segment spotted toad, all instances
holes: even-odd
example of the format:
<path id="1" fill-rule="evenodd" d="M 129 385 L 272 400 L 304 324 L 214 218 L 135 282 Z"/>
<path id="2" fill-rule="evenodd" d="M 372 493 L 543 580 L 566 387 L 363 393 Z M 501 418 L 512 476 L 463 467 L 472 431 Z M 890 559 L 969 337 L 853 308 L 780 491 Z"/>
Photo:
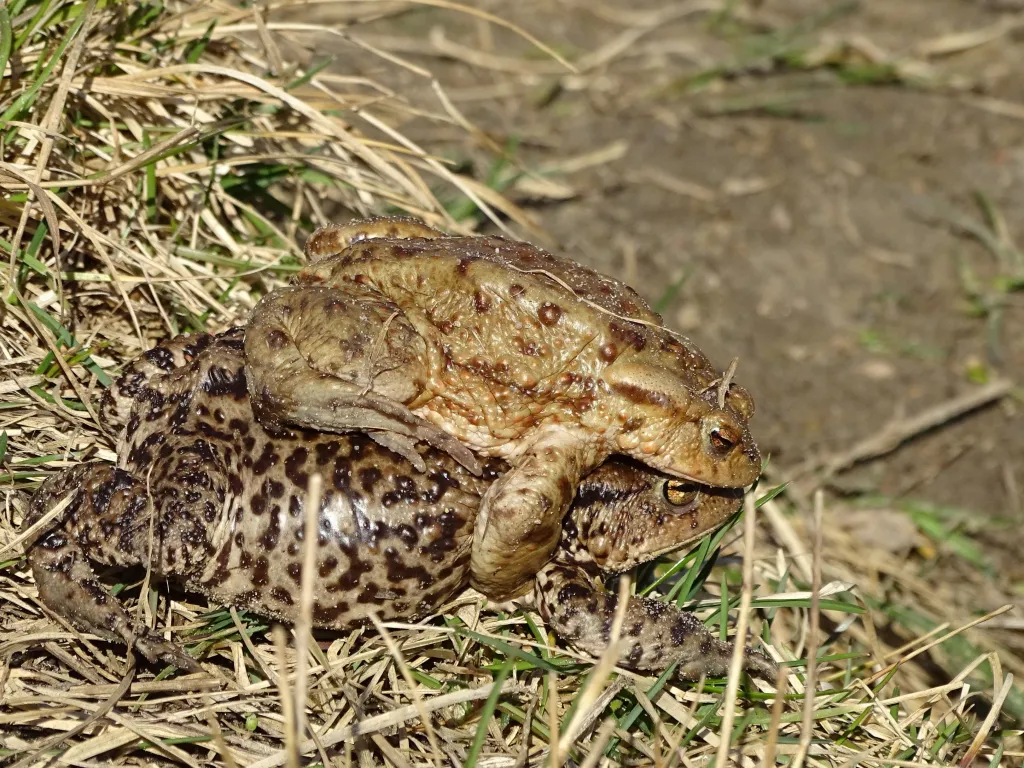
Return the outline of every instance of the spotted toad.
<path id="1" fill-rule="evenodd" d="M 365 431 L 417 464 L 412 440 L 424 440 L 445 450 L 471 470 L 479 471 L 476 455 L 506 460 L 512 468 L 486 490 L 476 521 L 470 567 L 472 585 L 497 601 L 523 594 L 558 544 L 561 522 L 581 478 L 613 454 L 624 454 L 671 476 L 718 487 L 742 487 L 754 482 L 760 471 L 759 454 L 747 426 L 754 409 L 749 393 L 720 374 L 693 344 L 666 329 L 660 319 L 629 286 L 528 244 L 495 237 L 453 237 L 409 219 L 373 219 L 319 229 L 305 244 L 310 263 L 289 286 L 267 295 L 253 311 L 245 339 L 249 386 L 258 419 L 271 426 L 293 425 L 324 431 Z"/>
<path id="2" fill-rule="evenodd" d="M 383 619 L 414 620 L 430 614 L 467 585 L 476 515 L 487 491 L 509 468 L 501 459 L 488 459 L 478 477 L 436 447 L 420 442 L 414 445 L 427 470 L 358 433 L 342 435 L 260 425 L 253 417 L 244 374 L 242 330 L 234 329 L 218 336 L 198 335 L 164 342 L 129 365 L 103 398 L 101 413 L 114 426 L 125 425 L 116 466 L 89 462 L 51 476 L 33 497 L 22 528 L 27 530 L 70 493 L 70 505 L 28 540 L 26 550 L 43 603 L 101 637 L 131 643 L 146 657 L 194 670 L 198 666 L 182 649 L 136 623 L 96 579 L 91 564 L 150 567 L 155 576 L 171 578 L 217 602 L 288 621 L 297 619 L 306 490 L 313 472 L 325 477 L 319 517 L 313 621 L 318 627 L 346 628 L 366 621 L 373 610 Z M 658 475 L 632 462 L 611 460 L 582 479 L 576 499 L 560 530 L 561 544 L 554 557 L 541 564 L 524 603 L 537 609 L 562 638 L 595 655 L 606 647 L 617 598 L 603 590 L 602 575 L 625 570 L 692 541 L 717 528 L 737 510 L 742 494 L 733 490 L 714 490 Z M 659 670 L 676 661 L 683 678 L 723 674 L 732 649 L 714 638 L 697 618 L 669 604 L 634 596 L 626 608 L 622 662 L 640 670 Z M 775 665 L 760 653 L 747 649 L 746 666 L 751 672 L 771 677 Z"/>

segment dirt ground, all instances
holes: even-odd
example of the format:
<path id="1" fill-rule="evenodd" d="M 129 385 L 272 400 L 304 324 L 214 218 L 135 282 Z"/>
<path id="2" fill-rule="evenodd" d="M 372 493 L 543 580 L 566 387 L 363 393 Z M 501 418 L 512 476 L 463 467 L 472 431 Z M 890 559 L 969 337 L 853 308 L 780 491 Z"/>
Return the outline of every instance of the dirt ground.
<path id="1" fill-rule="evenodd" d="M 880 432 L 892 419 L 916 415 L 1002 376 L 1019 377 L 1024 368 L 1023 295 L 995 288 L 1024 275 L 1024 263 L 1009 244 L 1022 234 L 1019 212 L 1024 202 L 1023 18 L 1010 4 L 969 0 L 880 0 L 834 4 L 811 0 L 715 3 L 545 2 L 474 2 L 472 8 L 502 15 L 588 69 L 572 75 L 513 33 L 460 13 L 429 8 L 357 27 L 359 39 L 431 68 L 457 109 L 512 156 L 521 169 L 549 170 L 564 199 L 551 200 L 533 187 L 506 189 L 554 239 L 548 246 L 627 280 L 654 303 L 681 277 L 686 280 L 664 310 L 669 323 L 690 335 L 722 366 L 739 357 L 738 377 L 757 398 L 756 436 L 782 479 L 808 461 L 825 460 Z M 890 454 L 838 475 L 830 486 L 842 494 L 874 493 L 956 507 L 973 523 L 1012 583 L 1022 582 L 1020 484 L 1024 482 L 1024 439 L 1020 398 L 1012 396 L 923 433 Z M 1005 261 L 952 222 L 967 220 L 994 231 L 976 197 L 981 194 L 1005 227 Z M 395 73 L 333 40 L 320 51 L 337 56 L 337 70 L 388 79 Z M 450 157 L 477 161 L 476 176 L 485 177 L 492 159 L 453 128 Z M 401 92 L 421 94 L 424 108 L 441 111 L 428 79 L 407 73 Z M 434 128 L 417 135 L 415 125 L 402 127 L 434 148 L 447 139 Z M 988 319 L 971 300 L 975 286 L 999 312 Z"/>

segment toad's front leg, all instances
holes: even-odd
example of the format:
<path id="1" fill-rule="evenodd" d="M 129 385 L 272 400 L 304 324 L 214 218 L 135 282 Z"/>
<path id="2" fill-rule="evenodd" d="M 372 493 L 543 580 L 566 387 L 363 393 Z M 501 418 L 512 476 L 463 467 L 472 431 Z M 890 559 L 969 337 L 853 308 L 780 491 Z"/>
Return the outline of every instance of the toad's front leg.
<path id="1" fill-rule="evenodd" d="M 581 478 L 603 459 L 591 441 L 579 431 L 558 426 L 548 429 L 520 456 L 513 460 L 513 468 L 491 486 L 485 494 L 476 520 L 470 568 L 472 586 L 493 600 L 501 602 L 519 596 L 528 590 L 537 572 L 551 557 L 559 541 L 562 520 L 574 497 Z"/>
<path id="2" fill-rule="evenodd" d="M 676 676 L 685 680 L 696 680 L 703 676 L 725 676 L 728 672 L 734 647 L 717 639 L 699 619 L 672 604 L 632 595 L 626 608 L 621 637 L 619 664 L 636 670 L 659 673 L 677 662 Z M 598 578 L 590 576 L 581 566 L 562 560 L 549 563 L 538 575 L 534 595 L 539 610 L 558 635 L 580 650 L 598 657 L 608 648 L 618 597 L 605 591 Z M 777 665 L 760 651 L 746 647 L 743 660 L 744 669 L 752 675 L 774 681 L 777 671 Z"/>
<path id="3" fill-rule="evenodd" d="M 189 671 L 201 671 L 201 667 L 182 648 L 166 640 L 134 620 L 96 578 L 90 560 L 110 565 L 150 564 L 152 550 L 154 571 L 160 572 L 159 561 L 169 550 L 158 543 L 151 549 L 149 531 L 152 512 L 145 485 L 123 470 L 104 464 L 84 464 L 62 472 L 48 479 L 33 497 L 22 528 L 27 529 L 70 493 L 74 495 L 65 511 L 26 544 L 27 559 L 32 569 L 42 603 L 81 628 L 107 639 L 132 645 L 151 662 L 161 661 Z M 178 566 L 188 567 L 189 559 L 179 552 Z M 180 518 L 172 523 L 172 527 L 185 521 Z M 161 526 L 157 526 L 156 537 L 160 536 Z"/>
<path id="4" fill-rule="evenodd" d="M 254 413 L 263 424 L 273 426 L 287 424 L 330 432 L 366 431 L 376 439 L 381 437 L 386 447 L 397 450 L 422 470 L 422 458 L 412 447 L 412 440 L 423 440 L 444 451 L 479 475 L 481 465 L 471 451 L 450 435 L 414 413 L 409 406 L 420 397 L 429 397 L 426 382 L 430 379 L 425 342 L 398 307 L 380 293 L 355 283 L 338 287 L 306 284 L 280 289 L 266 296 L 253 310 L 245 335 L 246 374 Z"/>

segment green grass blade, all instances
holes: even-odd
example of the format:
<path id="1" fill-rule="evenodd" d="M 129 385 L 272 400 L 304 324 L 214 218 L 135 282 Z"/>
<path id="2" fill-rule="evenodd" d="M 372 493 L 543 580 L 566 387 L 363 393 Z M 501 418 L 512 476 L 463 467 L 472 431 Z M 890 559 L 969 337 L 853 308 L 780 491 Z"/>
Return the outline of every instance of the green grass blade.
<path id="1" fill-rule="evenodd" d="M 84 22 L 84 16 L 79 16 L 66 35 L 62 36 L 61 41 L 56 51 L 28 89 L 19 95 L 11 105 L 0 117 L 0 130 L 11 120 L 14 119 L 30 106 L 44 83 L 48 82 L 56 66 L 62 59 L 65 52 L 70 44 L 78 34 Z"/>
<path id="2" fill-rule="evenodd" d="M 494 681 L 494 686 L 485 702 L 480 714 L 480 721 L 464 765 L 470 768 L 475 766 L 488 732 L 488 726 L 497 706 L 498 701 L 502 691 L 502 687 L 512 668 L 511 660 L 507 660 L 498 671 Z"/>
<path id="3" fill-rule="evenodd" d="M 9 15 L 5 5 L 0 5 L 0 78 L 2 78 L 12 50 L 12 44 L 13 34 Z"/>

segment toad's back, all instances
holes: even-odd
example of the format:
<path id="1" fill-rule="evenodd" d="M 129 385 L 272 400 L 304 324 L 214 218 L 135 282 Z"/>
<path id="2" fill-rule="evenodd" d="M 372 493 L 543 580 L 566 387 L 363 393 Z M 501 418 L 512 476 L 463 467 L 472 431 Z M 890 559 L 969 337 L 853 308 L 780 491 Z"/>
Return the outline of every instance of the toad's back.
<path id="1" fill-rule="evenodd" d="M 392 299 L 410 317 L 419 332 L 443 347 L 446 360 L 480 375 L 525 389 L 557 388 L 556 374 L 572 371 L 592 375 L 623 355 L 655 361 L 681 375 L 693 375 L 696 390 L 712 383 L 719 374 L 695 345 L 666 331 L 662 320 L 630 286 L 567 259 L 560 259 L 528 243 L 493 237 L 443 237 L 374 238 L 353 242 L 340 252 L 316 260 L 297 277 L 301 283 L 366 284 Z M 331 227 L 314 234 L 306 249 L 312 258 L 334 252 Z"/>

